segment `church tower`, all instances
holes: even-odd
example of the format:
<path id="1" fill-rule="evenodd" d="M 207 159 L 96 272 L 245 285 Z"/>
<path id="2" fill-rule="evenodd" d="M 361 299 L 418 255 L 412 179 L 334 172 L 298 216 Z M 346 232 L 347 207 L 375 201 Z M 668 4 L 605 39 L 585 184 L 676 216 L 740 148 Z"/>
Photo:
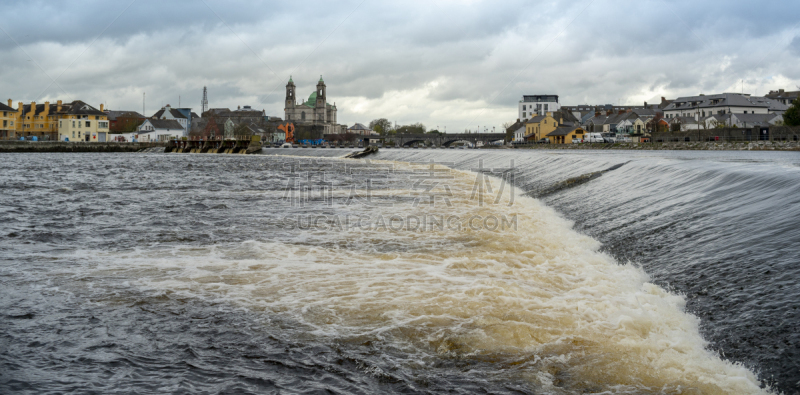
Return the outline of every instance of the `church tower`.
<path id="1" fill-rule="evenodd" d="M 296 88 L 291 76 L 286 86 L 285 111 L 285 120 L 291 120 L 291 116 L 294 110 L 296 103 Z"/>
<path id="2" fill-rule="evenodd" d="M 316 120 L 320 121 L 325 122 L 327 121 L 326 112 L 326 87 L 322 77 L 320 75 L 320 79 L 317 85 L 316 90 L 316 95 L 317 97 L 315 109 Z"/>

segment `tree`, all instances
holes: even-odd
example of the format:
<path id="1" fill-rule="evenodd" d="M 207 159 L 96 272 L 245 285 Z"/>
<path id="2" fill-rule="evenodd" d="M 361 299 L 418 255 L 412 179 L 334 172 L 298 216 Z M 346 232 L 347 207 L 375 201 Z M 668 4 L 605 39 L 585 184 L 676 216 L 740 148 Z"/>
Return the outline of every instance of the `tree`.
<path id="1" fill-rule="evenodd" d="M 128 133 L 137 131 L 140 125 L 144 123 L 144 119 L 139 118 L 125 117 L 117 117 L 117 131 Z"/>
<path id="2" fill-rule="evenodd" d="M 432 130 L 425 133 L 428 134 L 434 134 L 441 135 L 442 133 L 438 130 Z"/>
<path id="3" fill-rule="evenodd" d="M 784 123 L 787 126 L 800 126 L 800 97 L 799 99 L 794 100 L 791 107 L 787 109 L 783 115 Z"/>
<path id="4" fill-rule="evenodd" d="M 390 130 L 392 125 L 390 121 L 385 118 L 381 118 L 373 120 L 369 123 L 369 128 L 377 132 L 382 135 L 386 134 Z"/>
<path id="5" fill-rule="evenodd" d="M 646 129 L 647 129 L 652 133 L 656 132 L 656 133 L 661 131 L 661 123 L 663 119 L 664 119 L 662 114 L 661 113 L 657 113 L 655 117 L 646 124 Z"/>
<path id="6" fill-rule="evenodd" d="M 415 124 L 400 126 L 402 127 L 397 128 L 396 133 L 399 134 L 424 134 L 426 131 L 426 127 L 421 123 L 413 123 Z"/>

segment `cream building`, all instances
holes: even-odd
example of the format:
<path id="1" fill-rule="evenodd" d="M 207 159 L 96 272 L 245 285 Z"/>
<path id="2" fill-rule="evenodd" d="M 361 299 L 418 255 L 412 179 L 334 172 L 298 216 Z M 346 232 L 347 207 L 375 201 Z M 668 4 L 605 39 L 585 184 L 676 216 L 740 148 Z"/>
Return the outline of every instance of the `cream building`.
<path id="1" fill-rule="evenodd" d="M 66 104 L 59 104 L 58 117 L 58 129 L 59 141 L 68 141 L 104 142 L 108 140 L 109 126 L 109 122 L 107 118 L 107 114 L 103 112 L 103 105 L 101 104 L 99 110 L 79 100 Z"/>

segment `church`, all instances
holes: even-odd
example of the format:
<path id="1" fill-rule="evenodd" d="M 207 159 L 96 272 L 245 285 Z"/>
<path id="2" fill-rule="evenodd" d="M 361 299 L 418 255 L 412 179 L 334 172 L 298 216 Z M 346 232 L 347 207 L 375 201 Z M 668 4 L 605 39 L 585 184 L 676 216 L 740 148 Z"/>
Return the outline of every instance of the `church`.
<path id="1" fill-rule="evenodd" d="M 296 87 L 291 77 L 286 87 L 285 112 L 285 120 L 293 123 L 299 127 L 305 126 L 307 127 L 318 126 L 313 128 L 321 131 L 325 134 L 331 134 L 344 133 L 346 126 L 337 124 L 337 109 L 335 103 L 332 105 L 327 103 L 326 86 L 321 75 L 316 87 L 316 91 L 310 94 L 307 101 L 297 104 L 296 91 Z"/>

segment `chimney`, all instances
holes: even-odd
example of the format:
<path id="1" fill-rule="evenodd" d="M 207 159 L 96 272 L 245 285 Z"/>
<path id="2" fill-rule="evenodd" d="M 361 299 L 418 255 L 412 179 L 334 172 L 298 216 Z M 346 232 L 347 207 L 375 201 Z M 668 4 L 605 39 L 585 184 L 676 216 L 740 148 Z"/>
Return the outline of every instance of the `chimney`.
<path id="1" fill-rule="evenodd" d="M 62 100 L 58 100 L 57 103 L 57 112 L 61 112 L 62 106 Z"/>
<path id="2" fill-rule="evenodd" d="M 28 114 L 30 115 L 30 119 L 33 119 L 33 115 L 34 117 L 36 114 L 36 102 L 34 101 L 35 102 L 31 102 L 30 110 Z"/>
<path id="3" fill-rule="evenodd" d="M 8 106 L 11 107 L 12 107 L 13 103 L 12 99 L 8 99 Z"/>
<path id="4" fill-rule="evenodd" d="M 45 103 L 44 110 L 44 114 L 45 116 L 49 116 L 50 110 L 50 105 L 49 101 L 46 101 Z"/>
<path id="5" fill-rule="evenodd" d="M 644 104 L 644 108 L 647 109 L 648 108 L 648 104 L 645 100 Z"/>
<path id="6" fill-rule="evenodd" d="M 23 110 L 23 104 L 22 102 L 18 102 L 18 110 L 20 113 L 21 114 Z"/>
<path id="7" fill-rule="evenodd" d="M 784 89 L 779 89 L 779 93 L 784 93 Z"/>
<path id="8" fill-rule="evenodd" d="M 104 104 L 101 103 L 99 109 L 100 107 L 100 111 L 103 112 L 104 110 Z"/>

